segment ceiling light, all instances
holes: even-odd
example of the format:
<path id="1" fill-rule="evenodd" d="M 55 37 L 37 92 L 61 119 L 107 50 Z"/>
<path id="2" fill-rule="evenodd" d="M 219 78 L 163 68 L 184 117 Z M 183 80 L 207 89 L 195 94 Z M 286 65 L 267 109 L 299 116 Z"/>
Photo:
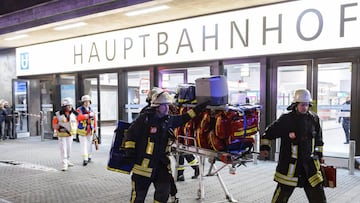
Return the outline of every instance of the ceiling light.
<path id="1" fill-rule="evenodd" d="M 19 35 L 12 37 L 5 38 L 4 40 L 9 41 L 23 38 L 28 37 L 28 35 L 26 34 L 21 34 L 23 35 Z"/>
<path id="2" fill-rule="evenodd" d="M 171 7 L 164 5 L 160 5 L 162 6 L 159 6 L 148 8 L 132 11 L 125 13 L 126 16 L 133 16 L 149 13 L 158 11 L 163 10 L 170 8 Z"/>
<path id="3" fill-rule="evenodd" d="M 84 26 L 88 24 L 84 22 L 79 22 L 77 23 L 69 24 L 61 26 L 55 27 L 54 30 L 58 30 L 58 31 L 62 30 L 66 30 L 68 29 Z"/>

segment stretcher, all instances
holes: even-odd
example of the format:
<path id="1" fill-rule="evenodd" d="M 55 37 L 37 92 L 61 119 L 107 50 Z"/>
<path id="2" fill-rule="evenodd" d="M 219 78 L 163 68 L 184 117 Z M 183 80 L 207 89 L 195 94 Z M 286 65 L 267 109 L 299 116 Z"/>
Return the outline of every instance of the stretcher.
<path id="1" fill-rule="evenodd" d="M 225 194 L 225 198 L 230 202 L 238 202 L 230 193 L 219 172 L 228 166 L 230 174 L 236 174 L 236 168 L 240 166 L 246 166 L 246 164 L 250 162 L 257 163 L 258 148 L 256 143 L 259 138 L 258 131 L 248 131 L 247 127 L 246 116 L 247 115 L 246 111 L 250 110 L 255 110 L 259 113 L 260 106 L 249 105 L 247 106 L 229 106 L 225 105 L 223 106 L 208 106 L 207 108 L 213 118 L 216 114 L 213 112 L 226 111 L 236 111 L 243 116 L 243 133 L 237 133 L 242 135 L 237 137 L 235 145 L 231 142 L 228 142 L 226 147 L 222 150 L 216 150 L 219 148 L 204 148 L 198 144 L 201 143 L 197 138 L 196 129 L 193 131 L 194 135 L 188 133 L 192 130 L 183 131 L 181 129 L 180 132 L 186 132 L 185 135 L 176 135 L 178 140 L 171 146 L 175 150 L 174 154 L 176 159 L 175 168 L 182 168 L 188 165 L 178 165 L 178 157 L 180 153 L 192 154 L 199 157 L 199 165 L 200 171 L 199 180 L 198 199 L 202 202 L 205 198 L 204 177 L 216 176 Z M 251 142 L 251 146 L 247 143 L 241 143 L 241 141 L 248 141 L 247 132 L 251 132 L 251 135 L 255 142 Z M 209 161 L 210 165 L 207 172 L 204 171 L 206 158 Z M 218 125 L 219 122 L 210 122 L 210 125 Z M 194 124 L 194 128 L 201 126 L 201 124 Z M 186 105 L 186 108 L 190 108 L 195 105 Z M 217 126 L 210 126 L 210 129 L 215 129 Z M 221 164 L 221 166 L 217 167 L 216 163 Z M 235 140 L 232 138 L 223 138 L 226 139 L 230 139 Z M 175 170 L 175 178 L 176 174 L 177 170 Z"/>

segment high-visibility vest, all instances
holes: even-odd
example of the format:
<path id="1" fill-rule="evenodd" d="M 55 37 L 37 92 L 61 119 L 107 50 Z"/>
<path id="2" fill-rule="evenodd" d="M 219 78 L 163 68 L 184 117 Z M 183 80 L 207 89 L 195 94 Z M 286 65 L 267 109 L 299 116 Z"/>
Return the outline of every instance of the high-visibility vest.
<path id="1" fill-rule="evenodd" d="M 75 114 L 71 113 L 70 112 L 68 116 L 65 114 L 60 114 L 59 110 L 58 112 L 55 113 L 56 118 L 58 121 L 59 128 L 58 131 L 57 135 L 60 137 L 65 137 L 69 136 L 76 135 L 77 129 L 77 120 Z M 65 130 L 60 130 L 63 129 Z"/>

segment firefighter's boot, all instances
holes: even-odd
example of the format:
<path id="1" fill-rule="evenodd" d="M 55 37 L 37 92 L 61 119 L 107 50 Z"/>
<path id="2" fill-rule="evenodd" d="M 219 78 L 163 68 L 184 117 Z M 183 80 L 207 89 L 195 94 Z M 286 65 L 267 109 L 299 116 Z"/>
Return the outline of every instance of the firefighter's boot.
<path id="1" fill-rule="evenodd" d="M 199 166 L 195 166 L 194 169 L 194 176 L 190 177 L 193 179 L 197 179 L 199 175 Z"/>

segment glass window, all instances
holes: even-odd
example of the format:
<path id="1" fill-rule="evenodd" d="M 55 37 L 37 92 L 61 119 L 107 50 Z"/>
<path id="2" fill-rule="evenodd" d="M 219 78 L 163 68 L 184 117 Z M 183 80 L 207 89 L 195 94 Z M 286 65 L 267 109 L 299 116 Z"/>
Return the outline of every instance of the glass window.
<path id="1" fill-rule="evenodd" d="M 99 77 L 100 89 L 101 113 L 101 121 L 114 121 L 118 120 L 118 74 L 116 73 L 108 73 L 104 74 L 100 74 Z"/>
<path id="2" fill-rule="evenodd" d="M 253 104 L 260 104 L 260 63 L 242 63 L 240 64 L 230 64 L 224 66 L 225 76 L 227 77 L 229 94 L 229 104 L 236 105 L 248 103 Z"/>
<path id="3" fill-rule="evenodd" d="M 348 157 L 349 146 L 347 144 L 350 137 L 350 106 L 351 84 L 351 72 L 352 62 L 347 62 L 343 63 L 336 63 L 318 64 L 318 114 L 322 122 L 323 138 L 325 143 L 324 148 L 324 153 L 328 155 L 335 153 L 339 156 Z"/>
<path id="4" fill-rule="evenodd" d="M 141 109 L 147 105 L 146 100 L 146 98 L 150 88 L 150 75 L 149 71 L 134 71 L 132 72 L 128 72 L 127 74 L 128 82 L 127 80 L 128 88 L 128 93 L 127 104 L 125 105 L 127 116 L 128 114 L 127 118 L 128 122 L 131 122 L 138 114 L 141 110 Z"/>
<path id="5" fill-rule="evenodd" d="M 65 75 L 60 75 L 60 95 L 61 99 L 60 103 L 64 98 L 68 97 L 72 98 L 73 102 L 73 103 L 74 108 L 77 104 L 76 103 L 77 99 L 75 97 L 75 76 Z"/>
<path id="6" fill-rule="evenodd" d="M 295 90 L 301 88 L 306 88 L 306 78 L 307 70 L 306 72 L 307 66 L 305 65 L 295 65 L 293 66 L 279 66 L 277 72 L 277 119 L 284 111 L 285 113 L 286 109 L 291 103 L 292 102 Z"/>
<path id="7" fill-rule="evenodd" d="M 162 70 L 160 74 L 161 74 L 159 87 L 160 87 L 167 90 L 172 93 L 173 93 L 177 92 L 178 86 L 181 84 L 190 83 L 194 83 L 194 85 L 197 78 L 208 77 L 210 76 L 210 67 L 208 66 L 204 66 L 200 67 L 195 67 L 181 68 Z"/>

